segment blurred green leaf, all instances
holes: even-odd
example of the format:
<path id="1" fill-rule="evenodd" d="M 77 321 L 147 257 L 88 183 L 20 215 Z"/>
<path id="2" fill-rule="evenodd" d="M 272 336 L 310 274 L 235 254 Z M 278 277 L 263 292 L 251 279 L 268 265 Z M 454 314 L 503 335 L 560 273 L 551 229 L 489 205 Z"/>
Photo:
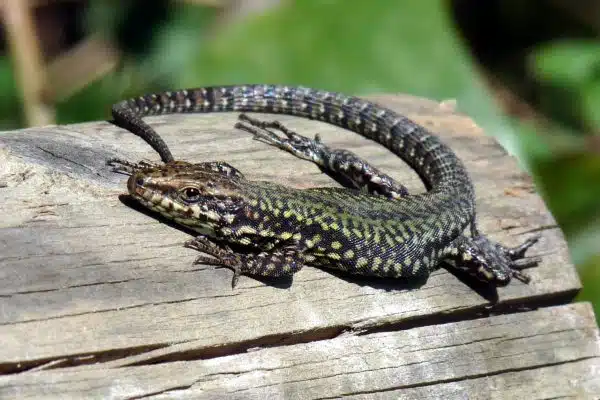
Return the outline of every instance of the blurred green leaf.
<path id="1" fill-rule="evenodd" d="M 564 41 L 562 42 L 555 42 L 539 48 L 533 53 L 534 61 L 534 72 L 539 79 L 561 84 L 577 87 L 599 77 L 600 67 L 600 43 L 593 41 Z"/>
<path id="2" fill-rule="evenodd" d="M 219 33 L 190 64 L 183 68 L 177 80 L 177 87 L 194 86 L 211 84 L 259 82 L 297 84 L 356 94 L 368 94 L 386 92 L 403 92 L 441 100 L 450 98 L 458 100 L 458 107 L 477 119 L 491 133 L 500 137 L 511 150 L 516 150 L 509 127 L 498 114 L 472 66 L 471 60 L 455 33 L 445 6 L 446 2 L 411 0 L 404 1 L 388 0 L 366 2 L 359 0 L 332 0 L 328 1 L 304 0 L 289 3 L 260 16 L 250 18 Z"/>
<path id="3" fill-rule="evenodd" d="M 3 95 L 0 95 L 0 130 L 6 130 L 19 127 L 21 120 L 21 104 L 16 89 L 15 80 L 10 59 L 6 56 L 0 56 L 0 93 Z"/>
<path id="4" fill-rule="evenodd" d="M 572 259 L 579 271 L 583 284 L 583 289 L 578 297 L 578 301 L 592 301 L 600 322 L 600 246 L 600 185 L 596 184 L 600 181 L 600 140 L 592 136 L 575 136 L 555 126 L 543 136 L 536 135 L 530 131 L 523 137 L 532 139 L 525 141 L 532 171 L 536 179 L 537 186 L 552 213 L 567 239 Z"/>
<path id="5" fill-rule="evenodd" d="M 551 118 L 566 126 L 575 129 L 576 134 L 596 132 L 600 126 L 600 116 L 597 112 L 600 102 L 600 44 L 592 41 L 579 41 L 571 40 L 550 43 L 541 47 L 532 53 L 533 65 L 533 71 L 541 86 L 539 100 L 542 111 Z"/>
<path id="6" fill-rule="evenodd" d="M 582 89 L 582 95 L 583 111 L 589 124 L 589 130 L 595 133 L 600 133 L 600 113 L 598 112 L 600 109 L 600 75 L 591 80 Z M 600 72 L 600 65 L 598 65 L 598 72 Z"/>
<path id="7" fill-rule="evenodd" d="M 216 13 L 214 8 L 205 7 L 189 4 L 185 4 L 178 7 L 172 14 L 169 24 L 160 27 L 156 34 L 156 40 L 148 46 L 148 57 L 140 64 L 140 70 L 146 78 L 147 83 L 157 82 L 167 87 L 176 84 L 180 75 L 185 72 L 186 66 L 191 66 L 202 50 L 207 31 L 211 26 Z"/>
<path id="8" fill-rule="evenodd" d="M 590 185 L 590 182 L 600 182 L 600 158 L 595 153 L 582 151 L 555 155 L 542 159 L 538 159 L 533 163 L 534 173 L 538 176 L 549 207 L 553 210 L 554 215 L 567 236 L 576 235 L 591 224 L 600 222 L 600 220 L 589 219 L 591 215 L 600 217 L 600 185 Z"/>
<path id="9" fill-rule="evenodd" d="M 593 305 L 597 321 L 600 322 L 600 252 L 596 251 L 596 253 L 587 258 L 585 263 L 580 264 L 579 271 L 581 280 L 583 283 L 583 288 L 577 297 L 576 301 L 590 301 Z M 597 248 L 600 237 L 600 231 L 593 237 L 589 237 L 590 241 L 587 245 L 589 249 Z M 596 223 L 596 226 L 600 226 L 600 223 Z"/>

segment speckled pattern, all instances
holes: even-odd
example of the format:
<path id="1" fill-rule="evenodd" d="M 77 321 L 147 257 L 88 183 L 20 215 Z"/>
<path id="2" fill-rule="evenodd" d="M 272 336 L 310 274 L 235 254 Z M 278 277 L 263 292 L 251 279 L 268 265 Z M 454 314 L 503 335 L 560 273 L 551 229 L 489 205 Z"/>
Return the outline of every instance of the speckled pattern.
<path id="1" fill-rule="evenodd" d="M 132 174 L 128 184 L 130 194 L 145 206 L 197 231 L 200 235 L 186 244 L 213 257 L 199 256 L 198 261 L 229 266 L 235 271 L 235 280 L 241 274 L 279 277 L 295 273 L 305 264 L 336 268 L 355 274 L 409 278 L 426 276 L 443 261 L 450 267 L 466 271 L 482 281 L 505 286 L 513 276 L 525 282 L 529 279 L 518 270 L 535 262 L 523 259 L 525 252 L 538 238 L 532 238 L 512 250 L 493 242 L 478 232 L 475 223 L 475 202 L 473 185 L 463 164 L 451 149 L 432 133 L 400 114 L 356 97 L 308 88 L 271 85 L 240 85 L 190 89 L 147 95 L 123 101 L 113 106 L 113 115 L 116 123 L 143 138 L 159 153 L 165 165 L 116 161 L 118 169 Z M 351 152 L 329 148 L 318 139 L 310 139 L 288 130 L 276 122 L 264 122 L 242 115 L 237 126 L 270 144 L 314 163 L 348 188 L 322 188 L 299 190 L 271 183 L 246 180 L 241 172 L 224 162 L 193 164 L 175 160 L 167 146 L 156 132 L 142 120 L 143 116 L 173 113 L 206 113 L 223 111 L 277 113 L 324 121 L 358 133 L 381 144 L 400 157 L 418 173 L 427 188 L 427 193 L 409 195 L 404 187 Z M 469 226 L 470 236 L 464 234 Z"/>

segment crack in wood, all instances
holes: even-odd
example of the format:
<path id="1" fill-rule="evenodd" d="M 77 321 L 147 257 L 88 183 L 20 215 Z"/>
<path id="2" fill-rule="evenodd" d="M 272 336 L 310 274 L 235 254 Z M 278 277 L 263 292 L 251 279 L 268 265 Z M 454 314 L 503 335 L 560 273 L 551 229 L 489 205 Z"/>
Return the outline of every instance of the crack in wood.
<path id="1" fill-rule="evenodd" d="M 112 360 L 125 358 L 170 346 L 167 344 L 158 344 L 152 345 L 126 348 L 126 349 L 109 350 L 100 352 L 74 355 L 68 357 L 50 358 L 31 361 L 12 363 L 0 363 L 0 375 L 15 374 L 31 371 L 47 370 L 54 369 L 72 367 L 100 363 L 105 363 Z"/>
<path id="2" fill-rule="evenodd" d="M 404 385 L 400 385 L 383 389 L 379 389 L 370 391 L 361 391 L 339 394 L 333 397 L 319 397 L 318 400 L 326 400 L 337 399 L 341 397 L 375 394 L 376 393 L 382 393 L 400 390 L 411 389 L 435 385 L 465 381 L 504 374 L 516 372 L 528 371 L 556 366 L 565 365 L 593 359 L 599 359 L 600 357 L 592 356 L 590 357 L 582 357 L 565 361 L 563 361 L 519 368 L 514 368 L 500 369 L 495 371 L 478 374 L 472 374 L 445 379 L 434 380 L 412 384 Z"/>
<path id="3" fill-rule="evenodd" d="M 173 352 L 160 356 L 149 358 L 139 362 L 129 363 L 124 364 L 124 366 L 131 366 L 148 365 L 180 361 L 188 361 L 201 360 L 233 355 L 255 350 L 260 349 L 306 343 L 335 338 L 344 330 L 344 327 L 328 327 L 324 328 L 306 331 L 299 334 L 292 332 L 265 336 L 251 340 L 234 343 L 230 343 L 226 345 L 205 347 L 194 349 L 189 349 L 179 352 Z"/>

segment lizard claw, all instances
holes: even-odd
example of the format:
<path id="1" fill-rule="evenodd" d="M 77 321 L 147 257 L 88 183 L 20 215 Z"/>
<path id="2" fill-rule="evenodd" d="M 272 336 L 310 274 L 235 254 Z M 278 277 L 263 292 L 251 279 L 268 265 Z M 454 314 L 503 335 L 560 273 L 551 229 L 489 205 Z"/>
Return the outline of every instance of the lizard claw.
<path id="1" fill-rule="evenodd" d="M 539 258 L 524 259 L 526 251 L 539 240 L 539 236 L 531 237 L 516 247 L 508 248 L 487 238 L 486 236 L 480 234 L 475 237 L 460 236 L 455 242 L 453 248 L 449 249 L 445 260 L 456 269 L 462 270 L 482 281 L 500 286 L 505 286 L 514 278 L 524 283 L 529 283 L 531 278 L 520 270 L 538 265 Z"/>
<path id="2" fill-rule="evenodd" d="M 232 267 L 234 273 L 231 284 L 233 290 L 237 285 L 239 280 L 239 278 L 242 274 L 241 275 L 241 270 L 238 265 L 234 267 Z"/>
<path id="3" fill-rule="evenodd" d="M 299 158 L 321 164 L 322 160 L 322 154 L 327 148 L 321 141 L 320 136 L 316 134 L 315 139 L 311 139 L 296 133 L 285 127 L 280 121 L 263 121 L 252 118 L 245 114 L 240 114 L 239 120 L 247 123 L 239 122 L 235 124 L 235 128 L 243 130 L 252 134 L 255 140 L 259 140 L 292 154 Z M 280 131 L 285 137 L 284 139 L 270 129 Z"/>
<path id="4" fill-rule="evenodd" d="M 185 242 L 184 246 L 210 255 L 201 254 L 197 256 L 192 265 L 201 264 L 206 264 L 215 265 L 219 268 L 227 268 L 233 270 L 234 274 L 232 281 L 232 288 L 235 288 L 242 273 L 242 258 L 227 246 L 220 246 L 212 241 L 207 236 L 200 235 L 195 238 Z"/>

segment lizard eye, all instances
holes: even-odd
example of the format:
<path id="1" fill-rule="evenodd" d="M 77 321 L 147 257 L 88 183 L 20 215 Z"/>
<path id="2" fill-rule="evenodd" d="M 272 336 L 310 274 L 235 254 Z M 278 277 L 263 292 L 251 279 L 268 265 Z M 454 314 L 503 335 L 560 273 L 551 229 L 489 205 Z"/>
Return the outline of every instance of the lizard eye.
<path id="1" fill-rule="evenodd" d="M 194 187 L 187 187 L 182 190 L 181 193 L 184 200 L 191 202 L 196 202 L 198 201 L 200 197 L 200 190 Z"/>

